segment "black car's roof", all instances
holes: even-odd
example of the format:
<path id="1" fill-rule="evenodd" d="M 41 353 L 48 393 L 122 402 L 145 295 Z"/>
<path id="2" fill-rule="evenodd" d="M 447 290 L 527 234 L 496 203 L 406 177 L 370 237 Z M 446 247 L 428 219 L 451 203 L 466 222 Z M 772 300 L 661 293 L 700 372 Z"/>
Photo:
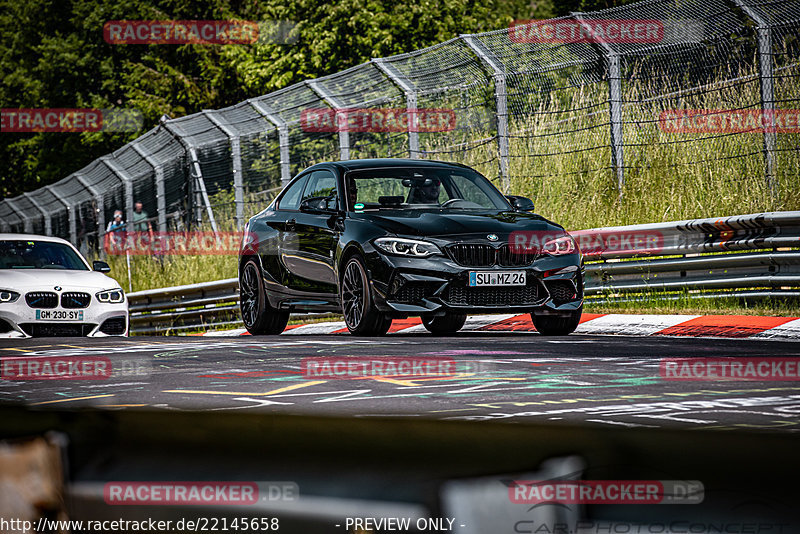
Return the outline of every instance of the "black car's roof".
<path id="1" fill-rule="evenodd" d="M 470 168 L 463 164 L 429 160 L 395 158 L 376 158 L 374 159 L 361 159 L 338 161 L 320 163 L 309 168 L 310 169 L 320 166 L 334 165 L 346 171 L 372 168 L 391 167 L 437 167 L 444 168 L 449 167 Z"/>

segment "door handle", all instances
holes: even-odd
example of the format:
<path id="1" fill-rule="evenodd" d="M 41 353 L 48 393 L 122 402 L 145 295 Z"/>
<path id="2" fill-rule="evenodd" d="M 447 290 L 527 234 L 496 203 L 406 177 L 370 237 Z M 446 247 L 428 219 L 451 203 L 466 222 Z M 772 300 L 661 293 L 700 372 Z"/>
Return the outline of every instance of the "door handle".
<path id="1" fill-rule="evenodd" d="M 286 230 L 289 231 L 294 231 L 296 226 L 296 219 L 291 219 L 286 222 Z"/>

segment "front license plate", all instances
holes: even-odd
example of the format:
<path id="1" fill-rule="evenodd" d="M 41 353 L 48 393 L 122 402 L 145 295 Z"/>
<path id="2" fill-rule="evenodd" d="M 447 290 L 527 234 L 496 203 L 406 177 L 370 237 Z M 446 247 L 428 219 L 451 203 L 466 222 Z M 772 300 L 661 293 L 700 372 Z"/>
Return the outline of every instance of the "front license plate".
<path id="1" fill-rule="evenodd" d="M 36 320 L 51 321 L 83 321 L 84 315 L 83 310 L 46 310 L 36 309 Z"/>
<path id="2" fill-rule="evenodd" d="M 504 271 L 500 272 L 488 271 L 486 272 L 474 271 L 469 273 L 469 287 L 492 286 L 526 286 L 526 271 Z"/>

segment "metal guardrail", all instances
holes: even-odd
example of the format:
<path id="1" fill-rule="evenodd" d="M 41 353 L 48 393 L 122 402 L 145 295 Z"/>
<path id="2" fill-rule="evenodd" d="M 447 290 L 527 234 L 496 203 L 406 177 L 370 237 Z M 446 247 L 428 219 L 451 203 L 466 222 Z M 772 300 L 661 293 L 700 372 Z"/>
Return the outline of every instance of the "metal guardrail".
<path id="1" fill-rule="evenodd" d="M 209 326 L 217 327 L 241 324 L 238 316 L 239 312 L 238 279 L 233 278 L 211 282 L 134 292 L 129 294 L 131 333 L 163 333 L 202 328 Z"/>
<path id="2" fill-rule="evenodd" d="M 800 298 L 800 211 L 752 214 L 728 217 L 592 229 L 572 233 L 583 249 L 586 265 L 585 292 L 588 302 L 604 302 L 618 300 L 647 300 L 647 295 L 655 292 L 663 299 L 732 297 L 743 298 Z M 132 333 L 164 333 L 209 327 L 242 326 L 238 312 L 238 279 L 232 279 L 129 293 Z"/>

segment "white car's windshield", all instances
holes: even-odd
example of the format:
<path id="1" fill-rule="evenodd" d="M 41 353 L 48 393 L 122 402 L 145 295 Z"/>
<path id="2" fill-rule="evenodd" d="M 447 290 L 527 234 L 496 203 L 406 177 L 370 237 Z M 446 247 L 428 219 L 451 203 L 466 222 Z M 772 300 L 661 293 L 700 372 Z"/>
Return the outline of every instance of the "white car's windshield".
<path id="1" fill-rule="evenodd" d="M 451 210 L 495 210 L 510 209 L 505 197 L 482 175 L 468 169 L 450 169 L 415 167 L 407 168 L 386 168 L 352 172 L 347 175 L 346 184 L 349 210 L 398 209 L 418 209 L 443 208 Z"/>
<path id="2" fill-rule="evenodd" d="M 44 269 L 77 270 L 85 271 L 89 270 L 86 265 L 72 248 L 60 243 L 41 241 L 4 240 L 0 242 L 0 269 Z"/>

